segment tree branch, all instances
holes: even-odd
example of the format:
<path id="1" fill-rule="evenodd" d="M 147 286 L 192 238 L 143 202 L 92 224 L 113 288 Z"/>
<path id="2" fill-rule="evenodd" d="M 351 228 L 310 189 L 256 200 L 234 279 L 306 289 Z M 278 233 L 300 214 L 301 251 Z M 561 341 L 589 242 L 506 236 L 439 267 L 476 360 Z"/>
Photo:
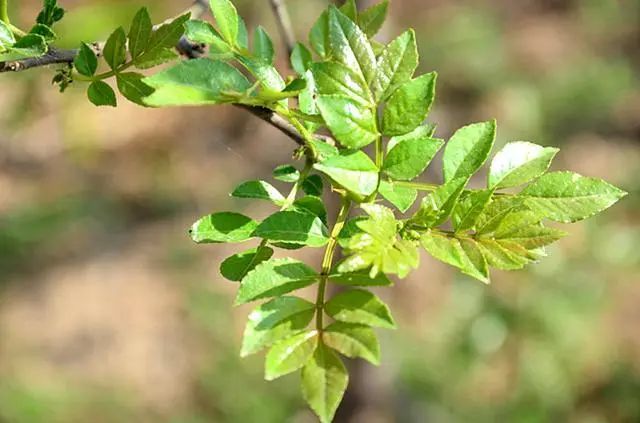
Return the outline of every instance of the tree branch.
<path id="1" fill-rule="evenodd" d="M 296 40 L 288 11 L 286 5 L 284 4 L 284 0 L 270 0 L 270 3 L 275 15 L 278 26 L 289 55 L 290 57 L 296 44 Z"/>

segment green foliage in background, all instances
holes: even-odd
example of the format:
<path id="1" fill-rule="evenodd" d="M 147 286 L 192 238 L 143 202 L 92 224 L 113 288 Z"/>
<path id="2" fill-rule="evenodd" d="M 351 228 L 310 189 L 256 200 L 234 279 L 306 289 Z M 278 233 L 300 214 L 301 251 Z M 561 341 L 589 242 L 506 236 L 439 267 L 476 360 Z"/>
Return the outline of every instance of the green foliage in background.
<path id="1" fill-rule="evenodd" d="M 302 395 L 323 423 L 331 421 L 348 385 L 348 375 L 341 356 L 380 363 L 380 348 L 373 328 L 395 328 L 395 323 L 388 306 L 368 288 L 393 285 L 389 277 L 403 278 L 419 266 L 419 249 L 485 283 L 490 282 L 490 269 L 517 270 L 546 256 L 545 248 L 566 234 L 548 222 L 572 223 L 589 218 L 613 205 L 626 193 L 602 180 L 567 172 L 547 172 L 558 150 L 526 142 L 511 142 L 490 158 L 496 134 L 496 121 L 477 122 L 459 129 L 446 141 L 435 137 L 435 125 L 424 123 L 435 97 L 437 73 L 414 75 L 419 63 L 415 32 L 409 29 L 385 46 L 373 39 L 383 23 L 388 7 L 387 1 L 360 12 L 350 0 L 341 9 L 330 6 L 310 29 L 308 45 L 297 43 L 290 58 L 295 75 L 283 77 L 274 66 L 275 48 L 264 28 L 255 29 L 251 42 L 246 25 L 229 0 L 210 0 L 216 26 L 182 15 L 155 27 L 146 9 L 138 11 L 128 29 L 119 27 L 107 39 L 99 59 L 92 44 L 81 44 L 71 69 L 60 70 L 55 80 L 63 90 L 71 81 L 86 81 L 89 100 L 97 106 L 117 106 L 116 92 L 106 81 L 113 78 L 120 94 L 136 104 L 153 107 L 235 104 L 268 111 L 284 120 L 300 135 L 294 156 L 301 164 L 279 166 L 272 178 L 292 184 L 289 193 L 282 193 L 266 180 L 243 182 L 231 193 L 236 197 L 273 203 L 274 213 L 260 221 L 236 212 L 216 212 L 198 219 L 189 231 L 196 243 L 256 243 L 221 263 L 221 275 L 239 284 L 236 305 L 265 300 L 249 315 L 240 355 L 247 356 L 266 349 L 265 378 L 269 381 L 300 370 Z M 3 19 L 0 24 L 0 61 L 45 55 L 54 36 L 44 34 L 63 14 L 54 1 L 46 1 L 35 28 L 26 34 Z M 148 77 L 130 69 L 148 69 L 178 58 L 173 49 L 183 35 L 193 42 L 209 45 L 210 57 L 181 61 Z M 291 250 L 309 247 L 325 249 L 320 269 L 296 259 L 273 257 L 275 249 Z M 442 148 L 443 175 L 441 184 L 415 183 Z M 485 189 L 469 189 L 469 180 L 488 162 L 488 176 Z M 339 196 L 341 205 L 334 219 L 326 208 L 328 195 Z M 311 286 L 318 288 L 314 302 L 295 295 L 296 290 Z M 332 298 L 325 298 L 329 283 L 346 287 Z M 325 129 L 333 138 L 319 135 Z M 338 245 L 343 252 L 336 261 Z"/>

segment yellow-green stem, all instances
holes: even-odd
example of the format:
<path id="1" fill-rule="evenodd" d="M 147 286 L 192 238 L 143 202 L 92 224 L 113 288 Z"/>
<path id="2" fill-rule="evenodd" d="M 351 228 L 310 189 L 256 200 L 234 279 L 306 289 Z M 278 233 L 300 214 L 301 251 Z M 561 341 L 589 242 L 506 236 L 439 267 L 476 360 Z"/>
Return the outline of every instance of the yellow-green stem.
<path id="1" fill-rule="evenodd" d="M 325 294 L 328 277 L 331 270 L 334 255 L 337 244 L 337 238 L 344 226 L 349 213 L 351 202 L 346 196 L 343 196 L 340 210 L 335 223 L 332 229 L 322 262 L 321 272 L 316 301 L 316 330 L 321 334 L 324 328 L 323 318 L 324 312 L 324 308 Z"/>
<path id="2" fill-rule="evenodd" d="M 0 0 L 0 20 L 7 24 L 8 25 L 10 24 L 10 20 L 8 12 L 8 0 Z"/>

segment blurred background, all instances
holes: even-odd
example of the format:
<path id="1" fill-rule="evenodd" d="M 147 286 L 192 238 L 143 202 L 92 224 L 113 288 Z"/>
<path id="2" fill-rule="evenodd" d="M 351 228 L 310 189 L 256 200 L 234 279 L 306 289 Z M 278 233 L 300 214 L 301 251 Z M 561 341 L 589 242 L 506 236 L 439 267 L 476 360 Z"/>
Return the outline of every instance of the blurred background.
<path id="1" fill-rule="evenodd" d="M 260 218 L 270 211 L 227 196 L 241 181 L 267 177 L 273 167 L 290 160 L 293 144 L 277 131 L 239 110 L 229 107 L 147 110 L 121 100 L 118 109 L 92 107 L 86 99 L 83 86 L 72 87 L 62 96 L 50 83 L 53 72 L 43 69 L 0 76 L 0 422 L 314 422 L 299 393 L 297 375 L 269 383 L 262 379 L 262 354 L 241 360 L 238 355 L 244 323 L 251 307 L 231 308 L 236 287 L 219 276 L 218 263 L 235 249 L 223 246 L 195 246 L 185 231 L 199 215 L 233 208 Z M 495 0 L 491 1 L 395 0 L 380 39 L 387 42 L 409 26 L 417 30 L 423 71 L 439 71 L 437 101 L 429 120 L 438 123 L 437 135 L 447 139 L 459 125 L 496 117 L 499 124 L 498 145 L 518 139 L 562 148 L 553 167 L 607 179 L 631 194 L 600 217 L 567 228 L 571 235 L 550 249 L 550 257 L 522 272 L 494 272 L 492 286 L 484 286 L 423 255 L 421 270 L 379 294 L 390 302 L 400 329 L 380 332 L 384 362 L 379 368 L 351 361 L 352 382 L 337 422 L 640 422 L 640 42 L 640 0 Z M 157 22 L 188 8 L 190 1 L 146 1 L 63 0 L 69 14 L 58 28 L 62 47 L 75 47 L 79 41 L 103 40 L 117 25 L 127 26 L 136 9 L 146 4 Z M 277 29 L 267 1 L 236 0 L 250 27 L 262 23 L 278 43 Z M 301 39 L 327 2 L 318 0 L 289 0 L 289 7 Z M 32 22 L 41 2 L 36 0 L 12 1 L 14 21 Z M 439 183 L 438 165 L 425 178 Z M 320 264 L 315 253 L 304 257 L 311 265 Z M 286 58 L 280 55 L 280 70 L 287 69 Z"/>

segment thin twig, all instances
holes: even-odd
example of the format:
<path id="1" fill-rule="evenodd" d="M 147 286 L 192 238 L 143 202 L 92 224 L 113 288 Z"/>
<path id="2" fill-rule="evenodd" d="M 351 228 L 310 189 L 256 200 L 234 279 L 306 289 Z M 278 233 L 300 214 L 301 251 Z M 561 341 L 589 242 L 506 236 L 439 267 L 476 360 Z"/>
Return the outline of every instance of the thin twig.
<path id="1" fill-rule="evenodd" d="M 275 15 L 278 26 L 289 55 L 290 56 L 296 44 L 296 40 L 288 11 L 286 5 L 284 4 L 284 0 L 270 0 L 270 3 Z"/>

